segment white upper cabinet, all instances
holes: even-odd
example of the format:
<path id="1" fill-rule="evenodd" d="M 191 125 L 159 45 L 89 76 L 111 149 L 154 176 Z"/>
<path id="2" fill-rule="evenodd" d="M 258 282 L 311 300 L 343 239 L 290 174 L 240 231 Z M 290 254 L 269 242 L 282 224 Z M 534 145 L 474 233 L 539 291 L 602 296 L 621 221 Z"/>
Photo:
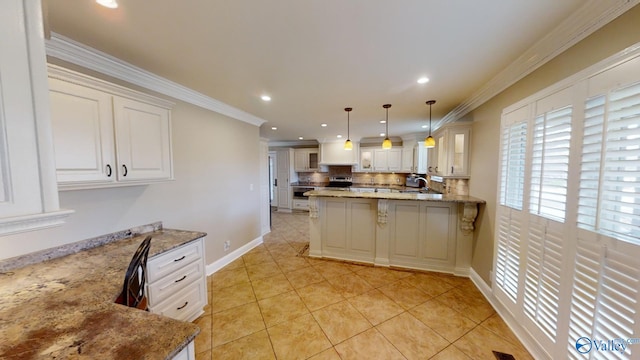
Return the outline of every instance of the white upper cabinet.
<path id="1" fill-rule="evenodd" d="M 56 160 L 57 179 L 60 190 L 82 189 L 143 184 L 172 179 L 171 120 L 170 113 L 171 103 L 50 64 L 49 69 L 49 78 L 51 109 Z"/>
<path id="2" fill-rule="evenodd" d="M 320 165 L 354 165 L 358 164 L 359 149 L 359 145 L 357 142 L 353 142 L 353 150 L 344 150 L 344 142 L 328 142 L 326 143 L 321 143 L 319 148 L 320 150 Z"/>
<path id="3" fill-rule="evenodd" d="M 436 140 L 436 148 L 430 155 L 429 173 L 442 176 L 465 177 L 469 175 L 469 155 L 471 124 L 462 123 L 464 124 L 457 124 L 447 125 L 436 133 L 434 137 Z"/>
<path id="4" fill-rule="evenodd" d="M 300 172 L 319 171 L 319 161 L 318 156 L 319 151 L 318 148 L 304 148 L 300 149 L 295 149 L 294 152 L 294 167 L 296 172 Z"/>
<path id="5" fill-rule="evenodd" d="M 427 150 L 424 146 L 424 141 L 417 141 L 413 139 L 403 139 L 402 158 L 402 167 L 400 171 L 409 173 L 426 174 L 427 172 Z"/>
<path id="6" fill-rule="evenodd" d="M 402 149 L 398 148 L 394 148 L 390 149 L 374 149 L 374 170 L 382 172 L 397 172 L 401 170 L 402 166 Z"/>
<path id="7" fill-rule="evenodd" d="M 46 61 L 44 47 L 41 6 L 40 1 L 4 0 L 0 13 L 0 85 L 0 235 L 38 229 L 62 224 L 64 218 L 73 211 L 60 211 L 56 183 L 46 78 Z"/>

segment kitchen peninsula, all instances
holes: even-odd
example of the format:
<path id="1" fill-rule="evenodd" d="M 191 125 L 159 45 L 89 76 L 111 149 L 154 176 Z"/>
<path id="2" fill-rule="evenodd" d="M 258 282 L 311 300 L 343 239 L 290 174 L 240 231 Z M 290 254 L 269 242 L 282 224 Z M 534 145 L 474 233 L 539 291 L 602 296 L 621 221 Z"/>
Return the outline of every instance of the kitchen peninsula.
<path id="1" fill-rule="evenodd" d="M 450 273 L 460 276 L 469 276 L 474 226 L 479 204 L 485 204 L 484 200 L 465 195 L 410 193 L 315 190 L 304 193 L 309 197 L 310 237 L 309 256 L 330 258 L 374 264 L 380 266 L 392 266 Z"/>

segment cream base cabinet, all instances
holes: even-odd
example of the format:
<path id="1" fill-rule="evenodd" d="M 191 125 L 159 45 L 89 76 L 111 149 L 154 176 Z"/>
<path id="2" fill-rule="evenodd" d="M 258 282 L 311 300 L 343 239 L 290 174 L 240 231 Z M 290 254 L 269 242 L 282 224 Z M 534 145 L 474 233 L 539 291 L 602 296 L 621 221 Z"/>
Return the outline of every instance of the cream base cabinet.
<path id="1" fill-rule="evenodd" d="M 207 302 L 207 292 L 204 259 L 204 239 L 200 238 L 187 244 L 163 253 L 155 257 L 149 258 L 147 266 L 148 272 L 148 278 L 147 291 L 149 308 L 151 312 L 184 321 L 192 321 L 202 314 Z"/>
<path id="2" fill-rule="evenodd" d="M 359 199 L 321 198 L 322 205 L 321 242 L 323 256 L 370 263 L 374 262 L 376 242 L 377 199 Z"/>
<path id="3" fill-rule="evenodd" d="M 170 102 L 160 99 L 53 65 L 49 65 L 49 92 L 56 163 L 56 172 L 59 190 L 68 190 L 134 185 L 170 180 L 173 178 L 172 163 Z"/>

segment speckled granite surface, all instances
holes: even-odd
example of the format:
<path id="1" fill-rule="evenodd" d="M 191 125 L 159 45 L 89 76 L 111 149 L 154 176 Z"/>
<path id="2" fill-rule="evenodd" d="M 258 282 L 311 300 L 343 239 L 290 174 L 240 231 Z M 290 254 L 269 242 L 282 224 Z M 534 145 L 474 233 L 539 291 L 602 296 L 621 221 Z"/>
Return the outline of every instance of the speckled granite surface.
<path id="1" fill-rule="evenodd" d="M 468 203 L 474 203 L 481 204 L 485 203 L 485 200 L 466 195 L 434 194 L 412 193 L 396 193 L 364 192 L 346 191 L 324 190 L 315 190 L 304 193 L 308 196 L 352 198 L 387 199 L 392 200 L 408 200 L 431 201 L 445 202 Z"/>
<path id="2" fill-rule="evenodd" d="M 207 235 L 197 232 L 165 229 L 142 234 L 131 238 L 120 240 L 62 257 L 0 273 L 0 359 L 151 359 L 170 359 L 200 333 L 198 327 L 191 323 L 179 321 L 113 303 L 121 289 L 126 269 L 135 251 L 146 235 L 152 235 L 149 258 Z"/>

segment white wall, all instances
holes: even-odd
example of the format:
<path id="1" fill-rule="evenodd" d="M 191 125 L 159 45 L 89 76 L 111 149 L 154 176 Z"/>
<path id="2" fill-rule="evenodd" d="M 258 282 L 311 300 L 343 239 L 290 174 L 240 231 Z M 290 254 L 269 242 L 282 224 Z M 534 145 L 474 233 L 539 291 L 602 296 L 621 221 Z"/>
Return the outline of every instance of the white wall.
<path id="1" fill-rule="evenodd" d="M 207 232 L 205 261 L 209 264 L 225 255 L 222 244 L 226 239 L 231 241 L 231 251 L 261 236 L 259 196 L 260 189 L 259 168 L 259 128 L 189 104 L 178 102 L 172 111 L 173 155 L 175 181 L 143 186 L 60 192 L 60 204 L 62 208 L 76 210 L 65 225 L 55 228 L 10 236 L 0 237 L 0 260 L 101 235 L 156 221 L 163 221 L 165 227 Z M 254 190 L 249 191 L 251 183 Z"/>

